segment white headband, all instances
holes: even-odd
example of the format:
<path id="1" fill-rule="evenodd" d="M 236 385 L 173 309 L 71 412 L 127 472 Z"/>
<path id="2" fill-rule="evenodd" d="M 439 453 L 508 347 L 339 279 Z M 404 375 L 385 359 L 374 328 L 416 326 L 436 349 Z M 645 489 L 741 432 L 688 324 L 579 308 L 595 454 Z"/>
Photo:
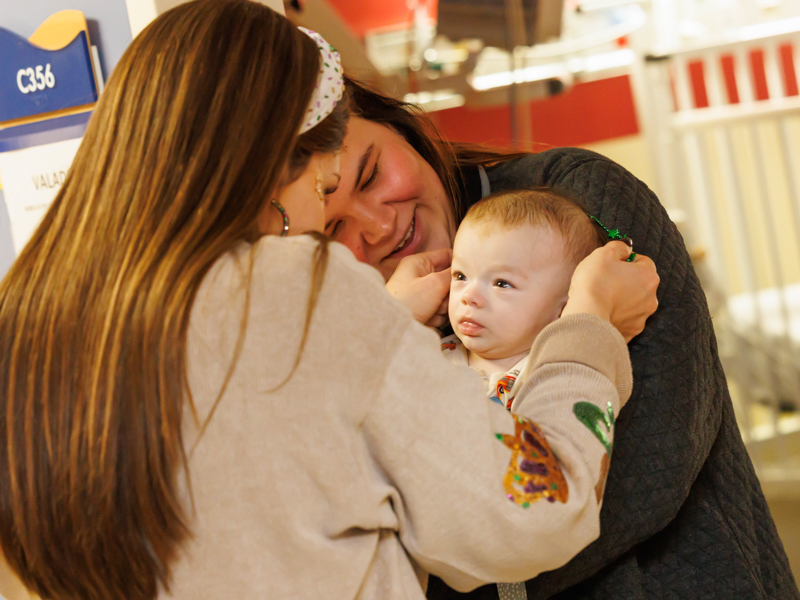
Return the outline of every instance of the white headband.
<path id="1" fill-rule="evenodd" d="M 310 104 L 306 113 L 299 133 L 302 134 L 311 129 L 323 119 L 330 115 L 337 104 L 342 98 L 344 86 L 343 73 L 339 53 L 319 34 L 303 27 L 298 28 L 313 39 L 319 48 L 321 56 L 321 64 L 317 82 Z"/>

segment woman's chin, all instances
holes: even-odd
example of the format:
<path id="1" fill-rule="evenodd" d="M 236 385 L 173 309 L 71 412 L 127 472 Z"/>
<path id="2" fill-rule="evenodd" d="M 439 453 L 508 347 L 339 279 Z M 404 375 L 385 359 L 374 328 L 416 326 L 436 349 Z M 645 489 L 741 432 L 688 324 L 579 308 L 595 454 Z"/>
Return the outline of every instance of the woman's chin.
<path id="1" fill-rule="evenodd" d="M 452 241 L 446 231 L 437 231 L 435 224 L 431 231 L 425 219 L 425 211 L 417 209 L 414 216 L 414 232 L 407 244 L 401 249 L 388 255 L 376 266 L 386 280 L 390 278 L 398 266 L 400 261 L 405 257 L 430 251 L 442 249 L 452 249 Z"/>

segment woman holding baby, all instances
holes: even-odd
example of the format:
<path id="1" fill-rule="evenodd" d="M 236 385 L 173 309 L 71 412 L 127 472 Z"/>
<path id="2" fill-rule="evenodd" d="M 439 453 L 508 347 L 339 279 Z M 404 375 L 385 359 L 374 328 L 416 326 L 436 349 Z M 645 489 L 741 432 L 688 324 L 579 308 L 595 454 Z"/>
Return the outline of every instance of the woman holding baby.
<path id="1" fill-rule="evenodd" d="M 531 580 L 512 597 L 581 599 L 652 598 L 800 598 L 789 564 L 737 426 L 721 367 L 705 298 L 681 237 L 652 192 L 622 167 L 590 151 L 561 147 L 533 155 L 512 155 L 445 143 L 425 117 L 413 108 L 350 81 L 353 109 L 341 156 L 340 183 L 328 198 L 325 231 L 383 274 L 390 292 L 406 304 L 420 321 L 440 328 L 448 323 L 446 298 L 449 291 L 452 321 L 455 283 L 448 267 L 457 228 L 468 209 L 487 196 L 509 191 L 541 188 L 582 205 L 612 237 L 631 236 L 636 252 L 652 257 L 660 271 L 659 308 L 643 332 L 621 329 L 629 344 L 635 379 L 631 401 L 616 422 L 614 448 L 601 514 L 601 536 L 567 565 Z M 463 597 L 432 577 L 428 598 L 498 598 L 498 586 L 485 586 Z M 486 377 L 490 393 L 506 402 L 514 396 L 496 386 L 509 374 L 505 364 Z M 500 239 L 508 228 L 501 224 L 493 229 Z M 529 246 L 532 262 L 541 251 Z M 525 243 L 532 245 L 542 241 L 538 235 Z M 578 268 L 569 298 L 581 273 Z M 557 244 L 545 244 L 552 253 Z"/>
<path id="2" fill-rule="evenodd" d="M 434 322 L 452 277 L 441 275 L 470 194 L 480 195 L 500 167 L 459 174 L 433 138 L 414 136 L 415 116 L 400 115 L 397 125 L 354 118 L 340 158 L 348 107 L 334 51 L 317 34 L 301 32 L 268 8 L 243 0 L 200 0 L 168 11 L 136 38 L 108 82 L 71 171 L 45 220 L 0 285 L 0 543 L 16 587 L 0 590 L 10 600 L 36 594 L 44 598 L 422 598 L 428 572 L 464 591 L 496 581 L 521 581 L 562 565 L 598 536 L 605 458 L 615 440 L 613 423 L 631 392 L 630 360 L 624 342 L 638 334 L 655 306 L 656 271 L 644 256 L 629 264 L 630 249 L 618 241 L 589 254 L 570 280 L 561 318 L 540 328 L 513 399 L 514 416 L 488 398 L 480 377 L 443 359 L 438 337 L 390 297 L 378 275 L 351 255 L 376 265 L 397 297 L 409 302 L 419 320 Z M 405 191 L 377 208 L 362 201 L 386 189 Z M 607 416 L 611 425 L 579 418 L 594 411 Z M 374 137 L 358 138 L 359 125 L 377 125 Z M 407 253 L 435 250 L 400 266 Z M 353 231 L 353 213 L 363 218 L 363 229 Z M 353 252 L 317 234 L 324 230 Z"/>

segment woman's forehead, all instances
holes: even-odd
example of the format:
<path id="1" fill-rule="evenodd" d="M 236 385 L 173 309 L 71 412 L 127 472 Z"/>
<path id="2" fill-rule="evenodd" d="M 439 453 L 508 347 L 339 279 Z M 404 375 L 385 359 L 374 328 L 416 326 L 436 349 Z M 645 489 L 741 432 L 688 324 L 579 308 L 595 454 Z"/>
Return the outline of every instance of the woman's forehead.
<path id="1" fill-rule="evenodd" d="M 393 129 L 386 125 L 378 123 L 356 116 L 351 116 L 348 124 L 343 146 L 343 150 L 346 150 L 348 146 L 351 146 L 358 152 L 359 147 L 362 151 L 370 145 L 376 145 L 396 142 L 401 143 L 405 140 Z"/>
<path id="2" fill-rule="evenodd" d="M 369 165 L 375 157 L 388 150 L 397 149 L 408 145 L 404 138 L 388 126 L 358 117 L 351 117 L 341 151 L 341 169 L 342 177 L 353 183 L 358 182 Z"/>

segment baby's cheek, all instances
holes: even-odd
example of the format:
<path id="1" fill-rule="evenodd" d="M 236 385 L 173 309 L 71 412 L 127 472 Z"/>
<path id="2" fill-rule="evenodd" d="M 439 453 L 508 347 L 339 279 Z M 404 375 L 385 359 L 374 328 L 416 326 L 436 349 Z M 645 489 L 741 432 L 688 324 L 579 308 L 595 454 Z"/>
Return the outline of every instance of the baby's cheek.
<path id="1" fill-rule="evenodd" d="M 451 285 L 450 288 L 448 304 L 448 316 L 451 325 L 455 330 L 455 326 L 457 317 L 457 308 L 459 304 L 460 300 L 460 294 L 455 285 Z"/>
<path id="2" fill-rule="evenodd" d="M 530 349 L 535 339 L 542 327 L 536 318 L 528 318 L 526 321 L 524 315 L 518 313 L 517 318 L 508 320 L 503 324 L 503 327 L 509 349 L 515 353 L 523 352 Z"/>
<path id="3" fill-rule="evenodd" d="M 458 303 L 460 299 L 459 291 L 455 285 L 452 282 L 449 289 L 448 303 L 448 307 L 451 312 Z"/>

